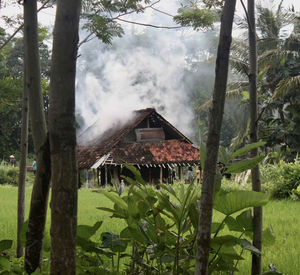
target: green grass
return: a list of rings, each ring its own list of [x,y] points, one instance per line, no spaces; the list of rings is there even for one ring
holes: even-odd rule
[[[276,237],[276,243],[271,247],[265,247],[263,250],[263,271],[268,270],[268,264],[271,263],[275,265],[277,269],[287,275],[298,275],[300,268],[300,221],[299,217],[300,209],[300,202],[296,202],[287,200],[281,201],[271,201],[265,206],[263,215],[264,227],[271,225]],[[78,224],[93,225],[96,221],[103,220],[104,222],[99,231],[94,238],[94,241],[99,241],[101,232],[110,231],[118,234],[126,224],[118,219],[110,219],[110,214],[96,209],[96,207],[111,207],[112,203],[104,196],[98,193],[83,188],[79,190],[78,211]],[[16,239],[17,203],[17,188],[10,186],[0,186],[0,240],[5,239]],[[241,261],[238,267],[240,270],[240,274],[250,274],[251,259],[249,253],[245,253],[246,261]],[[28,216],[29,204],[29,200],[32,188],[29,186],[26,191],[26,216]],[[47,228],[47,232],[49,232],[50,224],[50,211],[48,211]],[[14,246],[10,253],[15,254],[15,241]]]

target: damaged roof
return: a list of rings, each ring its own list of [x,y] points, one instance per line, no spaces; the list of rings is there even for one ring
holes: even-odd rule
[[[199,163],[199,149],[193,146],[192,142],[167,121],[152,108],[139,110],[134,112],[133,118],[124,124],[118,124],[106,131],[101,136],[97,136],[84,143],[85,137],[91,135],[93,129],[93,125],[80,135],[78,139],[78,163],[80,169],[86,168],[90,168],[105,155],[109,155],[114,164],[120,165],[124,162],[137,165],[159,164],[176,163]],[[168,138],[166,140],[142,142],[126,142],[125,139],[128,134],[140,125],[147,117],[154,126],[159,123],[167,133]]]

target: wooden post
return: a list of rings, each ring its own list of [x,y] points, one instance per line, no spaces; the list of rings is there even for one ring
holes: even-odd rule
[[[100,177],[100,170],[101,169],[97,168],[97,185],[100,186],[99,175]]]
[[[109,184],[108,183],[108,175],[107,166],[105,163],[105,185]]]
[[[183,168],[181,165],[179,168],[179,176],[180,182],[183,182]]]
[[[119,177],[118,174],[118,168],[116,165],[113,170],[113,174],[115,183],[119,185],[120,183]]]
[[[93,185],[95,188],[95,171],[96,173],[95,169],[92,169],[93,173]]]
[[[160,167],[160,184],[162,184],[163,180],[163,167]]]

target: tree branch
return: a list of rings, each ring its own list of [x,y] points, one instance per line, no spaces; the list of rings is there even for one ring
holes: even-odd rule
[[[21,24],[14,32],[0,47],[0,51],[13,39],[16,35],[24,26],[24,24]],[[47,5],[51,0],[47,0],[37,11],[38,12],[45,8],[46,8]]]
[[[128,23],[129,23],[137,25],[145,26],[154,28],[163,29],[178,29],[183,27],[181,26],[160,26],[144,23],[137,22],[123,19],[119,18],[117,18],[115,19],[123,22]]]
[[[245,13],[247,20],[248,25],[251,31],[253,31],[252,25],[250,23],[248,12],[244,3],[243,0],[240,0],[240,1],[245,12]]]

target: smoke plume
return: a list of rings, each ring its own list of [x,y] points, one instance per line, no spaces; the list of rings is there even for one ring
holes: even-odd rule
[[[80,50],[80,58],[78,59],[77,76],[76,108],[79,118],[81,131],[97,121],[99,135],[116,121],[120,123],[129,119],[132,115],[132,111],[144,108],[153,107],[180,131],[189,137],[193,135],[191,125],[193,118],[193,110],[191,106],[189,94],[187,90],[184,76],[188,68],[187,58],[198,49],[207,47],[205,34],[195,32],[189,29],[179,30],[153,29],[134,25],[125,25],[125,35],[121,38],[114,39],[112,45],[105,45],[96,39],[85,44]],[[172,26],[176,24],[167,16],[150,11],[140,16],[132,16],[130,20],[166,26]],[[159,8],[174,15],[178,7],[178,2],[172,0],[161,2],[165,3]]]

